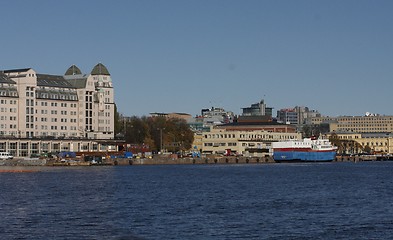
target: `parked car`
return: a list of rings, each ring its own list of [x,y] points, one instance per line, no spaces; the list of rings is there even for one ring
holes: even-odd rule
[[[0,152],[0,160],[8,160],[13,159],[13,155],[9,154],[11,153],[5,152]]]

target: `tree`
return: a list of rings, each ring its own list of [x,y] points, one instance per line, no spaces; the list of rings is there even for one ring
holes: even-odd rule
[[[364,148],[364,152],[368,153],[369,154],[373,153],[372,152],[372,150],[370,146],[368,145],[367,144]]]
[[[321,135],[321,134],[325,134],[329,132],[329,125],[327,124],[304,124],[301,129],[302,135],[307,138],[314,136],[317,137]]]
[[[115,136],[120,133],[121,133],[122,127],[120,126],[122,126],[120,118],[120,115],[117,110],[117,106],[118,105],[114,104],[114,132]]]
[[[344,149],[342,142],[338,137],[339,136],[335,133],[332,133],[330,137],[329,136],[329,141],[335,146],[337,147],[337,153],[343,153],[343,149]]]
[[[352,153],[350,154],[358,153],[362,150],[362,146],[357,141],[351,140],[347,140],[339,139],[337,134],[333,132],[329,138],[329,141],[335,146],[337,146],[337,151],[339,154],[343,154]]]
[[[190,129],[189,125],[182,119],[178,119],[174,118],[175,119],[171,119],[167,120],[166,125],[166,130],[169,137],[167,138],[170,143],[171,149],[173,152],[177,152],[187,150],[191,148],[194,138],[194,134]]]
[[[127,143],[138,144],[143,144],[148,132],[148,127],[146,123],[141,119],[137,117],[133,116],[135,117],[131,117],[129,121],[127,121],[126,126],[126,134],[125,138]]]
[[[307,137],[306,138],[311,136],[311,130],[312,132],[310,125],[303,125],[302,129],[302,133],[303,137]]]
[[[313,136],[319,136],[321,132],[320,127],[319,125],[311,124],[304,124],[302,128],[302,134],[305,138],[309,138]]]
[[[125,139],[127,143],[143,145],[141,144],[149,145],[151,151],[160,151],[162,144],[162,148],[172,152],[177,152],[187,150],[191,148],[194,138],[194,134],[185,120],[174,118],[168,119],[164,117],[140,117],[133,116],[126,123],[126,132]]]

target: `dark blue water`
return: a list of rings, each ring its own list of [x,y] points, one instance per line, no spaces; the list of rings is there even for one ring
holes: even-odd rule
[[[191,165],[169,166],[128,166],[49,168],[29,168],[39,171],[30,173],[0,173],[0,239],[393,239],[393,162],[369,162],[367,163],[279,164],[264,165]]]

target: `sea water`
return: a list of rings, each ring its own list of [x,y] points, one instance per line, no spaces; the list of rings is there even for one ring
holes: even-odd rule
[[[131,166],[79,167],[53,167],[25,168],[33,172],[0,172],[0,239],[393,239],[393,162],[326,163],[232,164]]]

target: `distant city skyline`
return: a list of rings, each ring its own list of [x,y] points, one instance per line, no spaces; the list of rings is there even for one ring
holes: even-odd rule
[[[393,21],[393,2],[385,0],[375,1],[356,0],[340,1],[302,1],[217,0],[121,1],[75,1],[55,2],[46,0],[30,1],[14,1],[6,0],[2,2],[4,10],[0,16],[2,58],[0,58],[0,69],[32,68],[40,73],[59,75],[64,73],[74,63],[84,73],[90,73],[91,63],[101,62],[107,67],[113,80],[115,99],[119,112],[127,116],[146,116],[153,112],[182,112],[197,116],[203,108],[220,107],[239,115],[242,108],[264,99],[267,105],[274,108],[273,113],[282,108],[305,106],[318,111],[324,116],[363,115],[367,112],[384,115],[393,115],[391,92],[393,88],[393,32],[389,30]]]

